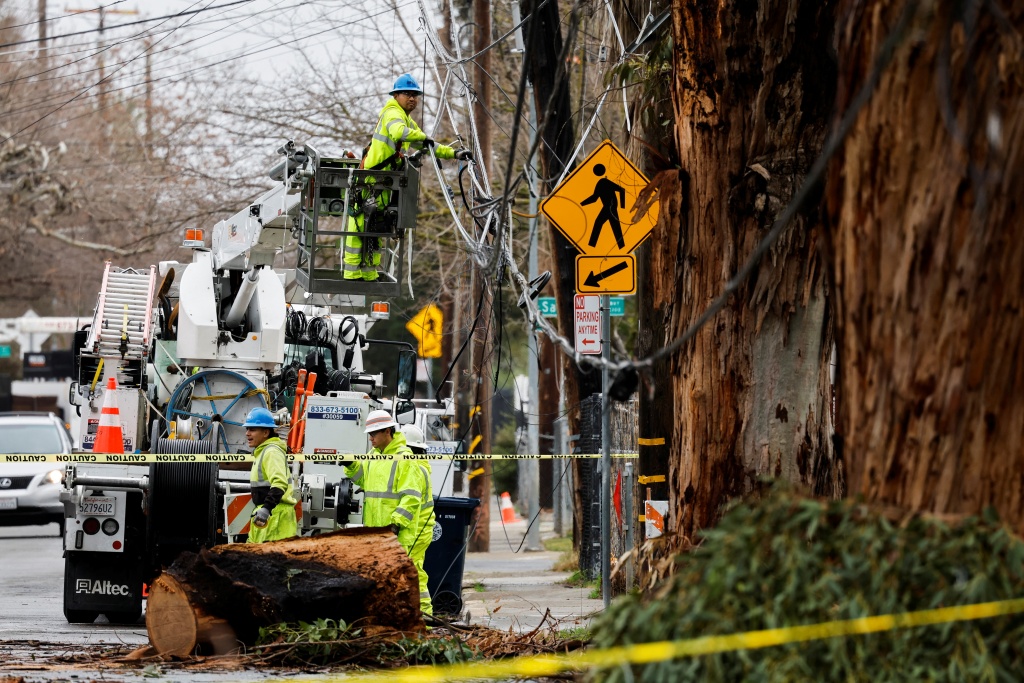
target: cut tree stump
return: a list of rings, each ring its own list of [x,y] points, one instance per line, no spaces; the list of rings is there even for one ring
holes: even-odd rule
[[[352,624],[383,626],[401,631],[421,631],[424,627],[419,605],[418,573],[391,531],[373,528],[355,528],[307,538],[297,538],[261,544],[235,544],[218,546],[195,553],[184,553],[151,585],[145,620],[151,644],[162,655],[187,656],[198,651],[220,655],[255,642],[261,627],[273,624],[329,618]]]

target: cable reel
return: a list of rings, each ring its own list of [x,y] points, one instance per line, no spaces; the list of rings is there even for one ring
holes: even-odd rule
[[[149,486],[146,497],[148,552],[153,570],[169,565],[184,551],[198,552],[201,548],[214,546],[218,540],[217,525],[220,509],[217,503],[217,485],[219,470],[218,463],[167,462],[149,464]],[[160,439],[155,425],[151,449],[152,453],[215,453],[215,445],[221,428],[218,423],[211,427],[209,440]]]

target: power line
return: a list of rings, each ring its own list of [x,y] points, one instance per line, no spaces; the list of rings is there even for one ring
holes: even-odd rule
[[[0,27],[0,31],[12,30],[32,26],[37,26],[41,24],[68,18],[75,15],[65,15],[27,22],[20,24],[16,24],[8,26]],[[97,10],[104,10],[127,1],[128,0],[116,0],[110,4],[98,6]],[[37,39],[27,42],[37,42]]]
[[[347,22],[340,23],[329,28],[308,35],[304,35],[289,41],[274,45],[246,52],[221,60],[181,72],[165,76],[149,79],[140,83],[129,86],[124,86],[108,90],[108,92],[116,92],[149,84],[176,78],[179,79],[156,87],[162,87],[180,82],[186,77],[207,69],[250,56],[262,53],[282,47],[304,40],[324,34],[345,26],[351,26],[387,13],[394,10],[387,9],[382,11]],[[62,120],[56,123],[41,129],[42,130],[83,117],[85,114]],[[80,94],[57,109],[60,109],[81,97],[82,93]],[[409,0],[409,1],[398,6],[404,8],[416,0]],[[125,99],[126,102],[142,96],[142,94]],[[137,57],[124,63],[124,67],[137,59]],[[97,85],[94,84],[85,89],[86,91]],[[14,135],[18,135],[26,129],[23,129]],[[117,105],[107,105],[106,109]],[[115,74],[111,74],[106,80],[107,80]],[[344,7],[339,7],[333,12]],[[35,124],[31,124],[27,127],[30,127]]]
[[[134,58],[128,62],[114,70],[110,75],[103,78],[99,83],[89,86],[59,106],[43,115],[20,129],[13,134],[0,141],[1,144],[8,141],[70,104],[85,94],[93,87],[107,81],[133,61],[145,54],[152,49],[153,44],[141,52]],[[174,34],[169,34],[156,41],[155,45]],[[199,0],[191,5],[192,6],[199,4]]]
[[[174,14],[122,23],[99,29],[89,29],[53,36],[47,36],[46,40],[52,40],[113,30],[119,28],[192,15],[221,8],[250,3],[255,0],[235,0],[235,1],[216,6],[195,10],[185,11]],[[30,39],[0,44],[0,49],[39,42],[38,38]]]

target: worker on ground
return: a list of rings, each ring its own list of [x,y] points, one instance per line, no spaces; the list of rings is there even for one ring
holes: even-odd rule
[[[403,434],[395,431],[398,425],[386,410],[374,410],[368,415],[365,430],[372,444],[371,455],[392,455],[395,459],[352,463],[346,467],[346,475],[364,491],[363,524],[369,527],[389,527],[397,536],[398,541],[409,556],[418,571],[421,609],[424,614],[433,614],[424,564],[426,550],[432,539],[435,519],[429,467],[424,461],[404,459],[413,455]]]
[[[252,502],[257,506],[251,518],[248,542],[255,543],[291,538],[297,535],[297,523],[295,511],[296,501],[290,479],[285,444],[275,433],[276,425],[272,414],[267,408],[254,408],[248,413],[245,424],[247,444],[253,448],[254,461],[250,476]]]
[[[471,150],[464,149],[456,150],[449,146],[436,143],[424,133],[410,116],[417,106],[423,91],[412,75],[404,74],[397,79],[386,102],[379,115],[377,124],[362,163],[362,168],[372,170],[399,170],[403,161],[403,153],[431,146],[438,158],[468,160],[472,158]],[[377,269],[381,262],[379,236],[363,237],[350,233],[346,236],[343,260],[344,279],[375,281],[379,277]],[[380,213],[390,203],[391,191],[382,191],[379,196],[365,195],[355,199],[348,222],[348,233],[367,231],[366,223],[368,213]],[[368,231],[374,232],[372,222]]]
[[[410,556],[424,558],[427,549],[434,538],[434,526],[436,522],[433,505],[432,470],[429,460],[424,459],[415,462],[421,471],[423,490],[427,492],[428,507],[421,508],[420,517],[417,521],[418,532],[413,541],[413,548],[410,552]],[[404,436],[408,447],[414,455],[421,456],[426,455],[428,448],[422,432],[418,426],[409,424],[401,427],[401,432]],[[421,595],[428,592],[428,576],[424,569],[422,558],[417,566],[420,583]],[[430,610],[430,599],[428,595],[428,606]]]

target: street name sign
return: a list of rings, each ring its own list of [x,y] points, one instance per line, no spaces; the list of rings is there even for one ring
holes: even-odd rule
[[[540,314],[544,317],[557,317],[557,305],[555,297],[540,297],[538,300],[538,307]]]
[[[575,295],[574,300],[575,342],[575,350],[581,354],[600,354],[602,350],[602,344],[600,306],[600,297],[596,295]]]
[[[637,199],[650,182],[611,141],[605,140],[571,173],[541,205],[541,209],[551,222],[586,257],[623,257],[632,253],[650,234],[658,219],[659,203],[654,200],[640,212]],[[578,293],[623,294],[635,292],[635,258],[626,262],[609,263],[608,268],[615,269],[613,274],[601,277],[607,270],[589,270],[577,276]],[[632,289],[624,289],[625,282],[634,282]]]
[[[621,317],[625,316],[625,299],[621,297],[609,297],[609,312],[611,317]]]

